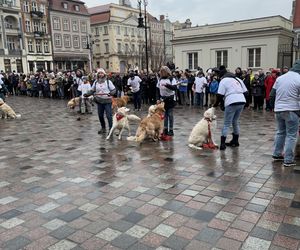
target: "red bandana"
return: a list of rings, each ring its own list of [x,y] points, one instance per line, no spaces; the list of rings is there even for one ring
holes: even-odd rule
[[[164,115],[160,115],[161,120],[164,120]]]
[[[120,114],[116,114],[116,118],[118,122],[119,121],[124,118],[124,116]]]

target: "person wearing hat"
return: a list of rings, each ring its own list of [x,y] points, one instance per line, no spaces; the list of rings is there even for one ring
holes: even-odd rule
[[[277,78],[277,70],[273,69],[271,72],[271,75],[266,78],[265,81],[265,90],[266,106],[266,110],[268,111],[272,111],[272,108],[270,104],[270,94],[274,84]]]
[[[111,81],[107,79],[107,77],[106,73],[104,69],[101,68],[97,70],[97,78],[94,83],[92,87],[91,91],[84,95],[84,97],[87,97],[92,94],[94,95],[94,101],[96,102],[98,111],[98,115],[101,126],[101,130],[98,131],[98,134],[104,134],[108,131],[106,131],[106,126],[104,116],[104,112],[105,112],[107,120],[108,120],[109,130],[111,129],[113,124],[112,117],[112,96],[116,93],[116,89],[112,82]]]
[[[133,96],[134,106],[135,110],[140,111],[141,107],[141,96],[140,85],[142,81],[140,77],[135,75],[135,74],[133,71],[129,73],[129,78],[126,85],[130,87],[133,94]]]
[[[289,72],[277,78],[272,90],[270,94],[270,104],[272,105],[275,100],[275,108],[274,108],[277,127],[276,135],[275,140],[275,145],[272,157],[274,161],[283,161],[284,167],[290,167],[296,165],[294,159],[294,153],[298,137],[299,126],[300,106],[300,60],[297,60]]]
[[[235,147],[239,147],[239,136],[240,132],[239,121],[240,115],[243,110],[246,103],[245,95],[248,91],[243,81],[235,76],[235,75],[227,71],[225,66],[220,66],[219,71],[219,76],[221,80],[219,84],[218,93],[218,99],[214,107],[217,107],[220,102],[224,101],[225,112],[224,115],[224,122],[221,139],[220,150],[225,150],[226,146]],[[232,124],[233,130],[233,136],[232,140],[228,143],[226,143],[226,139],[229,129]]]

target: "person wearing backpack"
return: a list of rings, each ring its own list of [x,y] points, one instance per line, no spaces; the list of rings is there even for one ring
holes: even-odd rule
[[[217,96],[219,85],[218,78],[219,77],[215,75],[213,78],[213,79],[209,86],[210,98],[211,107],[213,105],[214,105],[217,100]]]
[[[101,130],[98,131],[98,134],[106,134],[107,131],[104,116],[104,112],[105,112],[107,120],[108,120],[109,130],[111,129],[113,124],[112,115],[112,98],[115,93],[116,93],[116,89],[112,82],[111,81],[107,79],[107,77],[106,73],[104,69],[101,68],[97,70],[97,79],[94,83],[91,90],[83,96],[87,97],[91,95],[94,95],[94,101],[96,102],[98,111],[98,115],[101,126]]]

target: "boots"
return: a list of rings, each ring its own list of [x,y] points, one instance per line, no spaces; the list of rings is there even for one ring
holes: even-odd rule
[[[225,145],[226,137],[225,136],[221,136],[221,139],[220,150],[225,150],[226,148],[226,143]]]
[[[168,135],[168,129],[166,127],[163,131],[164,136],[165,135]]]
[[[228,143],[226,143],[226,146],[233,147],[239,147],[239,143],[238,138],[239,140],[239,135],[237,134],[232,133],[234,134],[232,134],[233,136],[232,140]]]

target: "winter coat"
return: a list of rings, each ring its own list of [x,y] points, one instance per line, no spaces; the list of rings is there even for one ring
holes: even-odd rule
[[[252,96],[258,97],[259,96],[263,96],[264,94],[264,82],[259,79],[255,79],[255,77],[251,83],[251,88]]]
[[[265,81],[264,85],[265,83],[266,100],[270,100],[270,94],[274,84],[277,78],[277,77],[268,76],[265,80]]]
[[[52,80],[51,78],[49,82],[50,86],[50,90],[51,92],[55,92],[57,90],[57,86],[56,81],[53,77]]]

